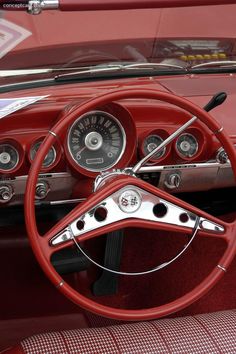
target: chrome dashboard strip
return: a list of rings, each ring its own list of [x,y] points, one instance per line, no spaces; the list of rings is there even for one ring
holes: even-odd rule
[[[71,174],[67,172],[48,173],[47,172],[45,173],[40,173],[38,177],[41,178],[53,177],[56,178],[67,177],[71,177]],[[23,175],[21,176],[17,176],[12,179],[14,180],[23,180],[28,178],[28,175]],[[1,179],[0,181],[5,181],[5,179]],[[9,178],[9,182],[11,179],[12,178]]]
[[[231,167],[231,164],[229,163],[221,164],[218,162],[208,162],[206,163],[194,163],[186,164],[172,165],[152,166],[147,166],[141,167],[141,168],[138,173],[158,172],[164,171],[181,170],[191,169],[202,168],[211,168],[216,167],[214,168],[227,167]]]

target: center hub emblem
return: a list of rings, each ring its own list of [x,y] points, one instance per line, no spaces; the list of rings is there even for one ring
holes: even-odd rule
[[[120,195],[119,200],[119,206],[122,211],[126,213],[132,213],[138,210],[141,205],[142,200],[141,196],[137,191],[130,189],[125,191]]]

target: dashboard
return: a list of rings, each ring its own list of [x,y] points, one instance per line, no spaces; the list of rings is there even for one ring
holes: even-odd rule
[[[36,189],[36,204],[60,204],[80,201],[87,197],[91,194],[94,179],[100,172],[115,169],[122,169],[132,166],[154,149],[167,138],[182,124],[191,118],[190,114],[177,107],[161,102],[139,99],[134,100],[130,99],[120,102],[113,102],[77,117],[51,148],[44,160]],[[227,156],[214,134],[198,120],[165,148],[157,153],[139,172],[139,177],[171,193],[200,191],[235,186],[234,179]],[[76,107],[81,102],[93,95],[91,91],[86,98],[78,93],[71,96],[69,88],[63,88],[64,97],[55,95],[50,95],[41,101],[15,113],[0,121],[0,206],[22,205],[24,201],[25,186],[30,167],[45,137],[60,117]],[[233,135],[232,140],[236,142]]]

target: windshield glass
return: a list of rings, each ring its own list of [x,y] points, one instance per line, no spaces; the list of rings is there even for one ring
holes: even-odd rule
[[[26,69],[37,68],[80,68],[86,66],[136,62],[141,63],[163,63],[177,65],[184,67],[215,61],[234,60],[236,56],[235,35],[235,15],[236,5],[226,5],[222,6],[210,6],[190,8],[152,9],[117,11],[68,12],[52,11],[46,11],[37,16],[33,16],[23,12],[0,12],[0,70]]]

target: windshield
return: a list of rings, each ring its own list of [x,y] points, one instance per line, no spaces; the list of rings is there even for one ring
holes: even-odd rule
[[[0,70],[43,68],[80,68],[86,66],[127,63],[161,63],[177,65],[184,68],[190,66],[212,62],[235,60],[236,56],[235,36],[235,15],[236,5],[223,5],[188,8],[152,9],[113,11],[70,12],[50,11],[33,16],[26,13],[13,11],[9,12],[4,11],[0,12]]]

